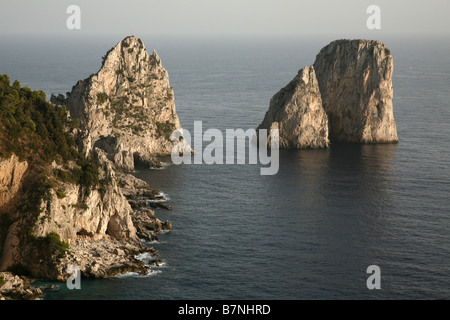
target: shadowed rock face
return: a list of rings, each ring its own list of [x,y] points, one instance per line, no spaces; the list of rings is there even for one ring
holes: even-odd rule
[[[180,122],[175,110],[174,93],[169,83],[169,76],[155,50],[149,56],[142,41],[138,37],[130,36],[120,42],[106,53],[100,70],[86,79],[77,83],[66,98],[62,95],[52,96],[51,102],[61,105],[66,105],[73,118],[79,118],[81,122],[81,129],[85,134],[82,144],[84,153],[88,154],[97,147],[107,152],[108,158],[117,168],[132,171],[136,160],[142,163],[153,163],[153,156],[169,155],[174,145],[170,138],[172,131],[180,128]]]
[[[322,103],[328,117],[330,141],[369,143],[385,143],[398,142],[396,126],[394,119],[392,102],[393,94],[392,78],[393,68],[393,59],[388,48],[383,43],[373,40],[337,40],[324,47],[317,56],[314,65],[322,99]]]
[[[319,89],[313,66],[312,68],[307,66],[300,70],[297,75],[289,84],[274,95],[270,102],[270,106],[263,121],[257,129],[279,129],[279,146],[282,148],[324,148],[328,146],[328,125],[327,117],[323,108]],[[269,130],[267,135],[271,136]]]

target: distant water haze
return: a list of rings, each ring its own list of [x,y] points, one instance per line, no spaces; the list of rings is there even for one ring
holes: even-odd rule
[[[394,112],[400,143],[380,145],[334,144],[327,150],[280,150],[280,169],[275,176],[260,176],[259,165],[169,165],[161,170],[141,170],[135,174],[168,195],[172,211],[157,211],[158,218],[172,221],[174,231],[160,235],[160,243],[154,245],[164,263],[153,275],[145,277],[133,275],[103,280],[82,280],[82,290],[68,290],[62,283],[60,291],[48,293],[47,299],[364,299],[444,299],[450,296],[448,269],[450,262],[450,219],[448,214],[450,187],[450,105],[450,43],[446,37],[390,37],[376,38],[386,44],[394,58]],[[289,82],[303,66],[312,64],[320,49],[334,39],[330,36],[314,37],[163,37],[141,36],[148,50],[156,49],[169,75],[174,90],[176,107],[182,126],[193,132],[194,121],[202,121],[204,130],[211,128],[222,130],[256,128],[263,118],[272,96]],[[34,89],[43,89],[47,94],[68,92],[78,80],[85,78],[100,68],[102,55],[124,37],[109,36],[72,39],[59,38],[39,39],[3,37],[0,49],[0,71]],[[381,290],[369,290],[366,285],[368,265],[378,265],[381,270]]]
[[[317,35],[336,34],[343,38],[352,33],[365,33],[366,37],[373,34],[380,35],[405,34],[414,35],[449,34],[450,30],[447,23],[450,4],[447,0],[431,0],[427,1],[413,0],[379,1],[357,0],[335,1],[330,0],[312,1],[284,0],[230,0],[224,1],[190,0],[153,1],[129,0],[125,2],[117,0],[101,1],[78,0],[72,3],[63,1],[47,0],[36,1],[25,0],[3,1],[0,5],[0,35],[17,35],[24,34],[41,36],[46,35],[61,35],[73,38],[74,31],[67,28],[66,23],[72,11],[66,13],[69,6],[78,5],[80,13],[80,29],[75,32],[85,36],[105,34],[120,34],[124,36],[138,32],[143,32],[156,35],[252,35]],[[381,29],[375,31],[367,28],[366,20],[370,17],[366,10],[372,5],[377,5],[381,12]]]

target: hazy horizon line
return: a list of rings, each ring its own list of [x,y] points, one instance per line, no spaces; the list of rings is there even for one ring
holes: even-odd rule
[[[68,32],[52,33],[38,33],[28,32],[4,33],[0,32],[0,36],[5,37],[27,36],[34,37],[38,36],[47,37],[63,37],[67,38],[94,37],[104,37],[127,36],[134,35],[138,37],[145,36],[172,37],[332,37],[336,37],[345,38],[350,36],[353,37],[374,37],[378,36],[389,37],[400,37],[435,36],[437,37],[450,36],[450,32],[425,32],[421,33],[403,32],[393,32],[385,33],[381,31],[363,32],[348,32],[328,33],[324,32],[310,33],[163,33],[141,32],[116,32],[112,33],[94,32],[87,33],[82,31],[66,31]]]

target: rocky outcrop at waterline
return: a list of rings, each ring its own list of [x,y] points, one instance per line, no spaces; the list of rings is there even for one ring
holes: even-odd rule
[[[9,160],[0,161],[1,172],[14,177],[8,181],[1,175],[0,180],[8,183],[0,185],[4,191],[3,198],[13,199],[0,206],[0,215],[2,219],[2,242],[0,260],[1,270],[11,270],[19,274],[24,274],[37,279],[64,281],[71,275],[67,271],[67,265],[77,265],[85,278],[103,278],[126,272],[150,273],[150,267],[136,258],[136,255],[146,253],[156,257],[156,251],[151,247],[144,245],[141,240],[158,241],[158,234],[163,230],[171,230],[172,226],[169,221],[160,221],[148,204],[134,211],[123,192],[131,199],[139,198],[145,200],[145,195],[158,195],[159,191],[152,190],[145,182],[126,173],[116,177],[104,155],[98,159],[103,162],[101,167],[110,171],[100,172],[100,177],[106,177],[109,183],[87,193],[81,185],[70,183],[59,184],[57,188],[48,190],[46,197],[40,200],[35,211],[36,216],[32,217],[32,212],[22,212],[21,207],[27,199],[20,199],[20,192],[24,190],[23,185],[34,172],[22,172],[27,163],[22,163],[14,156]],[[130,187],[122,191],[128,180],[139,181],[140,187]],[[97,150],[99,155],[103,151]],[[8,207],[8,212],[3,211]]]
[[[39,190],[29,190],[22,193],[25,184],[38,174],[34,166],[23,174],[21,180],[17,182],[16,192],[12,189],[5,193],[13,200],[0,208],[0,213],[2,220],[2,231],[0,265],[0,270],[13,270],[38,278],[63,280],[66,275],[59,265],[61,256],[70,251],[74,252],[71,248],[81,236],[88,235],[92,242],[107,239],[121,241],[132,241],[136,239],[136,231],[132,222],[132,210],[126,198],[122,195],[115,178],[114,172],[103,154],[99,150],[95,158],[98,164],[99,179],[105,182],[95,188],[88,188],[75,182],[59,180],[53,172],[69,174],[63,166],[54,163],[45,169],[54,171],[45,177],[46,189],[41,198],[35,199],[34,208],[24,209],[31,204],[31,199],[26,196]],[[11,159],[0,161],[0,166],[5,163],[11,163]],[[18,162],[16,171],[22,167]],[[6,189],[3,183],[0,188]],[[8,174],[6,170],[1,172]]]
[[[284,148],[323,148],[328,146],[329,142],[377,143],[393,143],[398,142],[396,126],[394,118],[392,101],[393,95],[392,77],[393,69],[393,58],[388,48],[382,42],[371,40],[337,40],[324,47],[317,56],[313,66],[303,68],[293,80],[271,98],[269,109],[258,129],[279,129],[279,147]]]
[[[42,290],[33,286],[31,281],[25,277],[21,277],[10,272],[0,272],[0,300],[8,299],[29,300],[34,300],[43,296]]]

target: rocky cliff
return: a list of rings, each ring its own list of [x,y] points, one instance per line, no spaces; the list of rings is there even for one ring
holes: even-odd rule
[[[328,122],[326,114],[322,106],[322,101],[317,81],[313,67],[304,67],[290,83],[271,98],[269,109],[266,114],[264,119],[257,129],[267,129],[270,137],[270,129],[279,129],[279,146],[282,148],[323,148],[327,147],[329,143],[328,136]]]
[[[97,147],[105,151],[108,158],[116,168],[132,172],[136,164],[151,166],[155,164],[154,156],[169,155],[176,142],[171,142],[171,135],[174,130],[181,128],[175,107],[173,89],[170,85],[168,73],[162,65],[161,61],[155,50],[150,56],[140,38],[129,36],[108,51],[104,57],[101,69],[86,79],[78,82],[67,96],[60,95],[51,97],[51,102],[60,105],[66,105],[72,116],[81,120],[81,129],[84,133],[82,144],[83,150],[86,155],[91,153]]]
[[[149,261],[143,262],[135,255],[144,254],[154,257],[156,253],[154,249],[144,244],[140,239],[156,241],[159,231],[172,229],[170,222],[159,220],[150,208],[154,198],[161,202],[162,196],[143,181],[122,172],[118,173],[117,169],[132,170],[136,163],[149,165],[157,155],[169,154],[174,143],[170,139],[171,130],[180,127],[174,104],[173,91],[169,85],[167,72],[162,66],[156,51],[149,57],[140,39],[128,37],[107,53],[99,72],[76,85],[68,97],[52,97],[52,103],[47,102],[43,91],[33,91],[16,81],[11,85],[8,75],[0,75],[0,271],[7,270],[41,279],[65,281],[70,275],[66,268],[71,264],[78,266],[85,277],[102,278],[129,271],[145,273],[151,272]],[[139,199],[138,209],[134,211],[130,203]],[[157,207],[168,209],[172,207],[161,204]]]
[[[393,94],[392,78],[393,66],[393,59],[388,48],[382,42],[369,40],[337,40],[324,47],[317,56],[313,66],[301,69],[296,77],[288,85],[272,97],[269,109],[258,129],[278,128],[280,137],[280,148],[320,148],[327,147],[329,142],[382,143],[389,143],[398,142],[396,126],[394,119],[392,102]]]
[[[19,162],[14,154],[10,159],[0,160],[0,176],[3,199],[10,199],[0,205],[0,216],[2,220],[0,259],[0,270],[11,270],[38,278],[58,280],[64,280],[68,275],[65,271],[65,266],[60,259],[69,251],[75,256],[83,253],[75,250],[77,242],[82,239],[88,240],[92,247],[96,247],[98,241],[106,241],[110,243],[110,251],[114,250],[114,242],[122,246],[126,243],[134,243],[134,252],[146,249],[140,246],[132,219],[133,212],[127,200],[122,194],[116,181],[114,173],[101,150],[97,150],[96,158],[99,164],[99,177],[105,182],[97,187],[87,189],[83,186],[69,181],[64,182],[50,174],[44,178],[48,184],[42,197],[33,198],[32,192],[37,190],[31,190],[24,185],[30,183],[34,186],[41,181],[36,168],[26,170],[27,162]],[[53,171],[66,170],[63,166],[53,163]],[[117,264],[122,264],[126,259],[117,257]],[[87,272],[83,269],[85,276],[89,276]],[[137,263],[136,268],[143,269]],[[3,178],[13,176],[10,180]]]
[[[16,200],[15,198],[20,196],[19,192],[21,187],[23,178],[28,168],[28,161],[20,161],[16,155],[12,155],[10,158],[3,160],[0,157],[0,207],[2,211],[8,211],[13,205]]]

